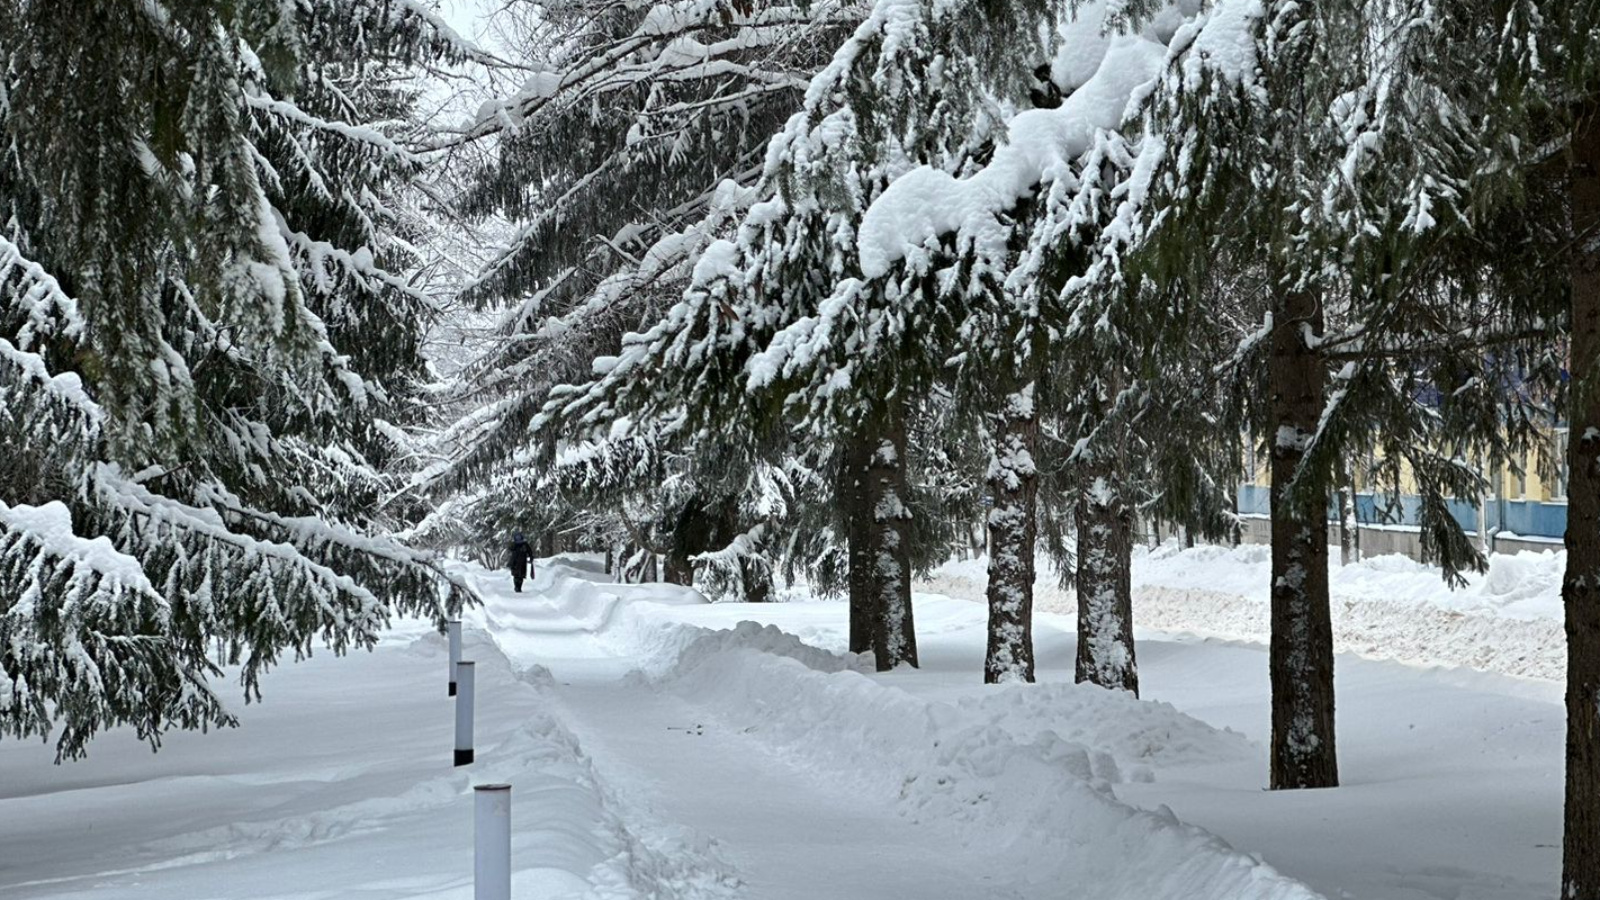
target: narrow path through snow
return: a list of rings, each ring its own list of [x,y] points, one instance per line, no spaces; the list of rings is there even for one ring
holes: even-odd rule
[[[867,900],[902,897],[929,900],[1021,897],[952,835],[933,825],[912,823],[891,806],[869,800],[817,772],[794,767],[748,733],[747,727],[731,726],[707,706],[653,688],[632,672],[644,661],[635,655],[644,640],[609,642],[603,638],[630,590],[659,600],[661,587],[598,586],[593,592],[564,578],[558,589],[554,571],[547,565],[524,595],[507,594],[497,579],[482,579],[477,586],[491,599],[484,618],[491,634],[516,665],[550,669],[562,715],[616,791],[656,814],[715,840],[721,856],[732,864],[741,882],[740,896],[754,900]],[[684,598],[684,618],[694,618],[693,598]]]
[[[600,766],[617,782],[630,785],[662,816],[717,838],[724,857],[736,867],[749,900],[815,900],[819,898],[915,898],[929,900],[1017,897],[949,835],[908,821],[893,810],[863,799],[814,775],[791,768],[758,743],[718,722],[703,708],[674,697],[621,686],[591,683],[563,686],[560,695],[576,731]]]
[[[519,665],[551,670],[563,714],[610,783],[636,804],[714,840],[752,900],[826,897],[841,900],[1052,897],[1071,891],[1098,898],[1312,898],[1311,892],[1199,830],[1180,825],[1167,814],[1142,814],[1111,797],[1111,783],[1125,779],[1118,756],[1134,764],[1127,774],[1149,773],[1140,755],[1173,738],[1230,759],[1249,745],[1176,712],[1092,688],[1057,686],[1063,690],[996,689],[986,706],[920,698],[904,690],[921,672],[868,677],[851,670],[859,661],[838,655],[844,606],[828,602],[744,607],[705,604],[690,596],[660,598],[660,588],[614,585],[547,565],[528,595],[509,595],[494,576],[480,576],[477,587],[489,598],[482,621],[504,652]],[[778,620],[780,627],[732,626],[747,613]],[[971,636],[967,623],[956,622],[962,642]],[[567,627],[576,621],[598,624],[594,630]],[[942,632],[938,617],[931,617],[930,635]]]

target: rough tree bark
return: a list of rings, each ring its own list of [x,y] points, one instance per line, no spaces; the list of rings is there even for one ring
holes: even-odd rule
[[[1573,375],[1568,420],[1568,522],[1565,537],[1567,560],[1562,589],[1568,650],[1566,705],[1567,715],[1564,854],[1561,896],[1567,900],[1597,900],[1600,896],[1600,383],[1600,254],[1593,244],[1600,221],[1600,110],[1593,107],[1584,111],[1573,134],[1570,186],[1572,234],[1584,237],[1571,264],[1571,344],[1568,368]]]
[[[1229,494],[1228,503],[1228,508],[1231,515],[1231,523],[1229,527],[1229,536],[1231,547],[1238,548],[1242,542],[1242,520],[1239,514],[1239,502],[1238,498],[1239,488],[1235,487]],[[1250,473],[1249,478],[1253,481],[1255,473]]]
[[[740,566],[745,602],[756,603],[769,602],[772,596],[773,584],[771,570],[759,562],[748,559],[741,559]]]
[[[1138,693],[1138,672],[1132,629],[1131,584],[1131,555],[1133,540],[1133,513],[1122,493],[1123,450],[1117,437],[1109,434],[1102,442],[1089,448],[1083,471],[1084,480],[1077,504],[1077,564],[1075,580],[1079,600],[1078,619],[1078,648],[1074,680]]]
[[[693,582],[693,569],[686,556],[676,552],[670,552],[664,556],[664,581],[670,584],[691,586]]]
[[[906,435],[905,411],[902,399],[894,398],[886,402],[875,422],[872,449],[866,470],[867,500],[872,513],[867,534],[867,568],[872,606],[872,647],[878,671],[889,671],[903,664],[918,665],[912,606],[909,533],[910,509],[904,504]]]
[[[994,504],[987,517],[991,548],[987,582],[987,596],[989,611],[985,683],[1032,682],[1036,679],[1031,626],[1035,569],[1037,472],[1034,459],[1037,442],[1038,426],[1034,406],[1034,385],[1030,383],[1005,398],[1003,410],[990,418],[994,434],[994,447],[987,478]]]
[[[1341,565],[1350,565],[1353,561],[1353,530],[1355,518],[1354,513],[1353,496],[1342,483],[1337,491],[1336,500],[1340,518],[1340,535]]]
[[[549,558],[555,556],[558,550],[556,529],[552,524],[539,533],[538,555],[543,558]],[[546,472],[553,468],[557,459],[557,444],[554,436],[546,436],[540,446],[540,461],[546,468]]]
[[[714,514],[697,495],[685,505],[674,524],[670,542],[664,553],[664,580],[668,583],[689,586],[693,584],[693,558],[713,547],[716,538],[714,531],[717,525]]]
[[[1272,690],[1271,789],[1334,787],[1338,784],[1335,737],[1332,627],[1328,594],[1326,479],[1299,468],[1322,414],[1327,376],[1323,362],[1305,337],[1322,333],[1323,315],[1318,297],[1306,291],[1292,291],[1280,296],[1275,304],[1269,365],[1271,470],[1271,618],[1270,673]],[[1297,485],[1305,502],[1288,503],[1288,488],[1297,475],[1314,482]]]
[[[873,446],[871,435],[858,435],[844,445],[838,494],[846,522],[848,565],[849,625],[848,649],[853,653],[863,653],[872,651],[873,598],[871,577],[870,535],[872,528],[872,508],[867,487],[867,474]]]

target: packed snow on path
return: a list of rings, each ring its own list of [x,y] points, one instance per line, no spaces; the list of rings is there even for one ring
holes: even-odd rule
[[[1140,633],[1144,700],[1071,683],[1073,620],[1042,613],[1036,626],[1041,685],[982,686],[983,606],[926,593],[915,598],[923,669],[876,675],[845,653],[844,603],[709,604],[688,588],[609,584],[590,559],[541,564],[526,594],[513,594],[504,575],[467,568],[488,601],[468,616],[467,652],[479,665],[477,763],[452,769],[443,641],[422,623],[405,623],[373,653],[287,666],[264,680],[265,703],[241,708],[242,727],[213,735],[175,735],[157,756],[119,732],[92,744],[89,761],[53,766],[48,746],[0,742],[0,897],[463,898],[471,896],[471,784],[511,781],[517,898],[915,898],[1331,898],[1496,900],[1553,896],[1559,860],[1561,706],[1554,682],[1340,657],[1340,749],[1345,788],[1270,794],[1264,787],[1268,712],[1265,651],[1260,645]]]

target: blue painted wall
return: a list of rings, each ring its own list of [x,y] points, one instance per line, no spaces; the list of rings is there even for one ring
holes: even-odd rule
[[[1567,504],[1529,500],[1490,501],[1486,518],[1488,527],[1531,537],[1562,538],[1566,529]],[[1418,522],[1419,500],[1413,496],[1402,496],[1396,520],[1379,517],[1379,501],[1371,494],[1358,494],[1355,501],[1357,518],[1360,523],[1413,526]],[[1270,514],[1270,492],[1268,487],[1252,484],[1240,484],[1238,491],[1238,509],[1241,514],[1266,516]],[[1477,531],[1477,508],[1475,503],[1464,500],[1452,500],[1448,502],[1451,514],[1466,531]],[[1329,519],[1337,522],[1338,514],[1330,502]],[[1387,511],[1388,504],[1386,499],[1383,505]]]

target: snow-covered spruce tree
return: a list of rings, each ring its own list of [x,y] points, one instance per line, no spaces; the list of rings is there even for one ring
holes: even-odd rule
[[[1380,447],[1394,496],[1404,467],[1422,496],[1423,549],[1451,574],[1483,561],[1445,508],[1448,496],[1479,496],[1478,463],[1504,459],[1509,446],[1529,440],[1529,419],[1521,399],[1504,391],[1512,366],[1483,347],[1522,337],[1537,318],[1524,315],[1483,274],[1490,262],[1472,215],[1457,199],[1483,157],[1466,143],[1410,140],[1428,134],[1461,135],[1460,107],[1423,80],[1407,78],[1438,49],[1434,10],[1411,4],[1222,3],[1180,37],[1160,87],[1147,104],[1131,173],[1119,191],[1126,199],[1089,283],[1149,279],[1173,301],[1155,305],[1172,324],[1214,317],[1214,293],[1203,289],[1217,271],[1258,271],[1268,315],[1219,373],[1239,386],[1238,399],[1272,455],[1273,549],[1273,788],[1337,785],[1333,714],[1332,645],[1326,582],[1326,507],[1332,474],[1342,461]],[[1078,298],[1091,312],[1105,292],[1081,291]],[[1149,333],[1152,353],[1179,346]]]
[[[595,359],[617,353],[622,334],[651,325],[682,293],[695,260],[727,214],[714,208],[720,181],[750,181],[758,174],[765,141],[799,106],[805,83],[865,12],[859,3],[711,2],[688,0],[622,5],[592,0],[520,0],[499,13],[525,22],[525,46],[514,48],[533,73],[514,95],[486,104],[475,123],[447,142],[458,146],[494,142],[494,157],[461,202],[468,214],[506,216],[519,227],[465,294],[481,303],[508,305],[503,343],[468,372],[462,386],[467,414],[450,439],[470,434],[428,478],[437,493],[474,492],[483,482],[532,462],[543,472],[559,443],[596,437],[568,429],[582,424],[538,415],[554,385],[585,383]],[[681,492],[683,502],[704,507],[647,526],[688,550],[710,539],[705,526],[741,497],[717,492],[745,484],[744,478],[718,476]],[[547,535],[592,515],[600,498],[575,498],[571,506],[549,491],[515,498]],[[656,432],[654,456],[680,481],[698,470],[689,444],[670,451]],[[605,493],[612,503],[630,497],[636,512],[656,506],[649,497],[661,470],[623,490]],[[527,487],[555,485],[531,471],[517,480]],[[701,529],[680,542],[670,534],[677,523]]]
[[[897,267],[871,257],[854,239],[867,205],[902,173],[922,164],[957,171],[985,152],[1002,109],[1028,97],[1036,61],[1049,58],[1053,13],[1050,3],[946,5],[884,0],[809,87],[806,108],[772,144],[765,181],[778,195],[752,211],[740,236],[738,263],[713,278],[741,293],[758,323],[775,325],[745,367],[751,389],[779,394],[803,427],[820,427],[840,436],[854,513],[852,557],[867,573],[853,599],[870,609],[872,644],[880,669],[916,660],[910,602],[911,524],[907,511],[906,418],[941,377],[946,360],[958,350],[961,306],[938,297],[940,279],[969,277],[982,304],[994,303],[994,286],[981,287],[984,274],[934,270],[926,254]],[[997,447],[988,475],[998,492],[991,516],[1021,543],[1032,535],[1032,418],[1026,380],[1007,376],[1003,411],[989,423]],[[985,667],[990,681],[1032,675],[1026,625],[1032,555],[1008,546],[996,556],[1010,563],[996,593],[1005,600],[994,630],[1006,638]]]
[[[994,105],[977,72],[1010,73],[1009,94],[1025,97],[1032,66],[1019,65],[999,35],[1030,34],[1041,17],[1010,6],[985,10],[888,0],[879,4],[808,88],[805,107],[772,142],[757,193],[735,240],[714,242],[699,257],[691,290],[659,325],[626,341],[620,359],[601,380],[578,394],[571,405],[649,403],[635,398],[659,392],[694,402],[690,415],[706,423],[763,422],[785,411],[795,432],[834,440],[844,464],[839,493],[855,521],[845,530],[851,542],[852,586],[853,623],[869,626],[870,637],[854,634],[852,646],[870,644],[882,669],[916,661],[909,578],[916,532],[909,518],[906,432],[941,367],[952,331],[941,308],[920,303],[922,274],[864,282],[853,242],[854,228],[867,202],[897,174],[924,160],[956,165],[983,141]]]
[[[1559,389],[1569,435],[1566,460],[1569,470],[1567,565],[1562,584],[1567,640],[1565,826],[1561,896],[1573,900],[1600,899],[1600,638],[1600,240],[1600,9],[1580,2],[1481,2],[1462,3],[1440,26],[1441,40],[1453,40],[1477,53],[1480,77],[1462,81],[1469,61],[1464,54],[1445,57],[1431,73],[1437,89],[1468,113],[1462,118],[1474,126],[1465,138],[1497,156],[1466,194],[1467,200],[1514,224],[1539,229],[1533,238],[1495,261],[1497,275],[1518,287],[1533,313],[1558,317],[1541,304],[1556,287],[1570,332],[1563,368],[1571,377],[1547,385]],[[1550,272],[1565,269],[1565,279],[1550,278]]]
[[[900,269],[935,272],[930,292],[959,321],[958,379],[973,397],[993,396],[993,385],[1003,388],[991,410],[1027,410],[1026,417],[1000,415],[989,427],[998,440],[991,471],[1001,473],[992,517],[990,679],[1005,678],[994,663],[1028,658],[1026,631],[1016,625],[1031,594],[1034,526],[1037,516],[1015,465],[1022,436],[1040,427],[1027,421],[1035,416],[1065,451],[1044,462],[1047,485],[1071,484],[1055,492],[1069,508],[1078,507],[1078,553],[1059,552],[1058,564],[1073,556],[1082,578],[1081,593],[1106,602],[1086,607],[1086,659],[1104,659],[1107,665],[1085,667],[1090,679],[1127,687],[1135,685],[1128,581],[1133,503],[1125,443],[1137,396],[1125,371],[1140,354],[1109,322],[1074,323],[1063,316],[1054,295],[1090,265],[1087,250],[1114,200],[1109,190],[1126,155],[1118,156],[1115,131],[1131,101],[1155,81],[1170,37],[1192,8],[1177,5],[1146,27],[1132,28],[1104,4],[1082,4],[1071,19],[1043,18],[1039,27],[1060,33],[1054,60],[1040,71],[1049,81],[1032,94],[1040,109],[1015,111],[995,130],[994,148],[963,168],[925,166],[894,181],[863,217],[859,240],[863,262],[878,277],[901,278]],[[1026,469],[1041,466],[1029,448]],[[1027,404],[1006,395],[1032,393]],[[1051,548],[1065,550],[1060,537],[1051,537]],[[1025,677],[1026,664],[1009,676]]]
[[[392,62],[456,52],[446,32],[408,1],[334,0],[224,4],[181,0],[131,7],[115,2],[54,3],[13,0],[0,9],[0,51],[5,63],[0,123],[0,472],[0,733],[21,737],[59,731],[60,756],[79,757],[96,731],[126,723],[154,745],[168,727],[201,728],[233,721],[208,684],[222,664],[239,664],[248,698],[258,694],[258,675],[287,651],[307,655],[317,637],[337,652],[374,642],[392,610],[442,616],[469,597],[424,557],[377,537],[390,421],[404,420],[425,304],[394,272],[411,261],[383,198],[419,165],[377,125],[406,107]]]

